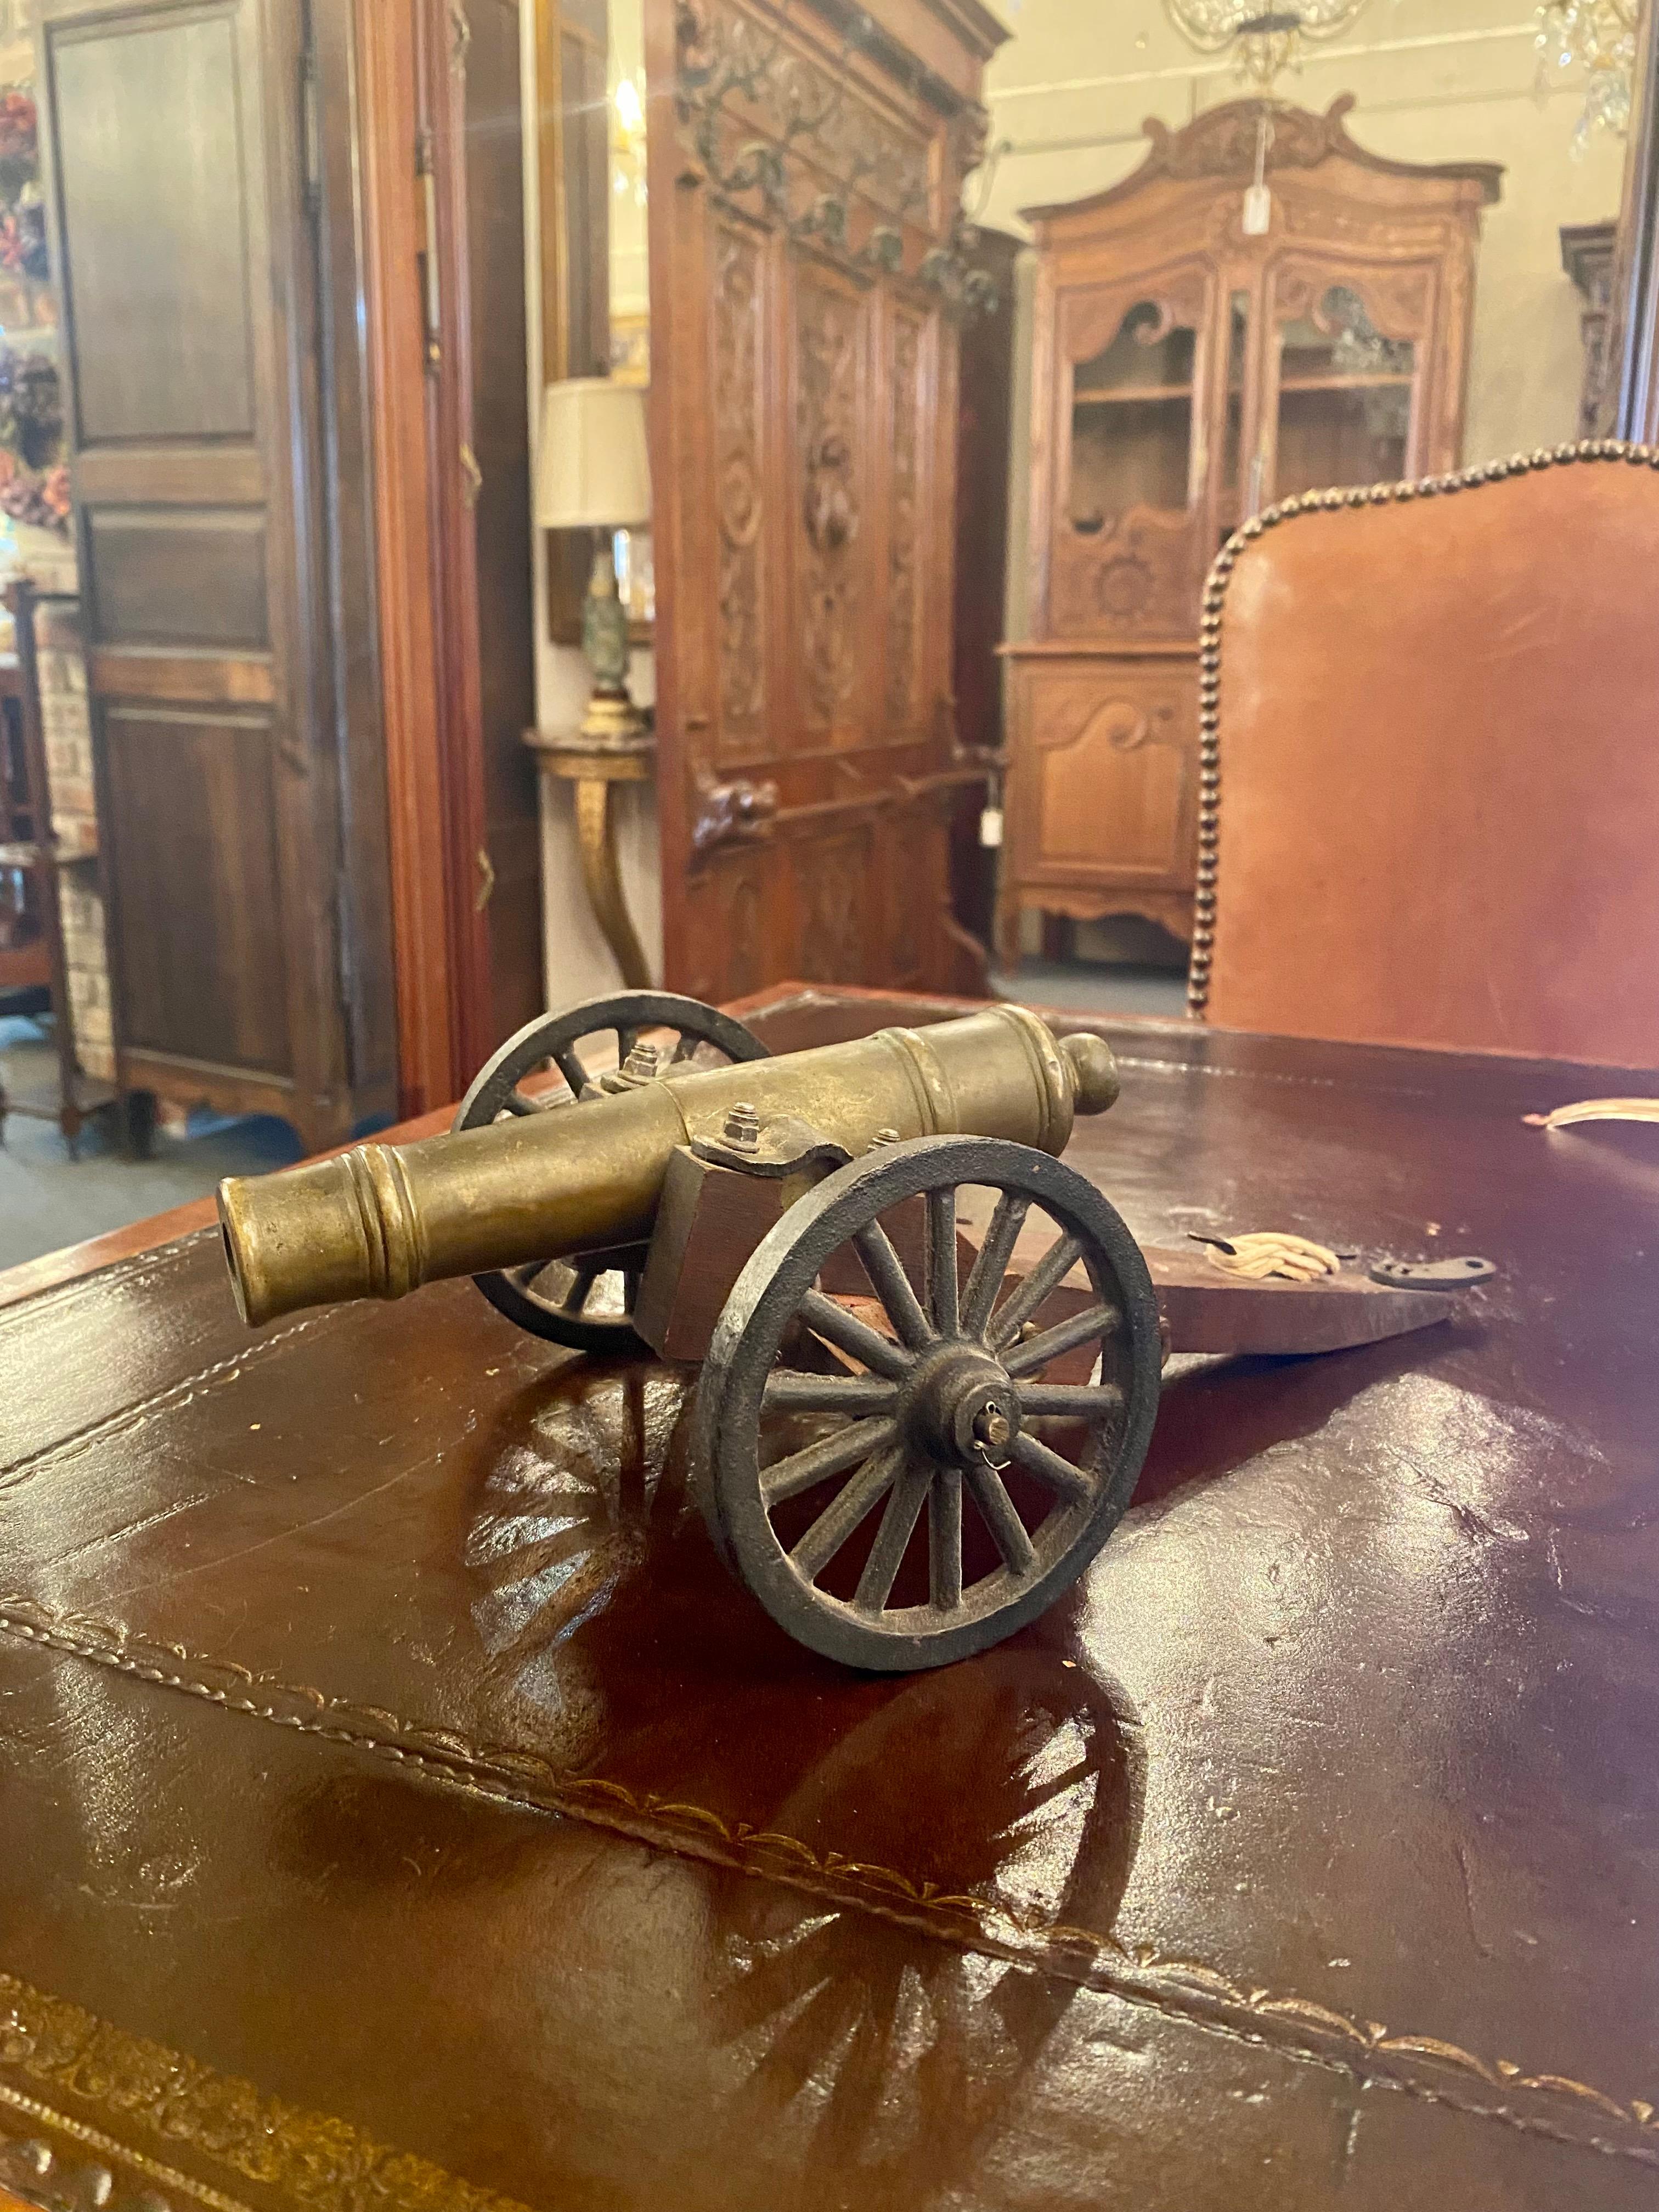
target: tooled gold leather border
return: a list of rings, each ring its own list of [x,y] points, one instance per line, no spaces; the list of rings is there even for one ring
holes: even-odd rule
[[[1659,469],[1659,448],[1605,438],[1567,443],[1450,473],[1396,483],[1318,491],[1285,500],[1249,521],[1227,541],[1210,570],[1203,597],[1200,639],[1200,817],[1194,923],[1188,995],[1188,1015],[1195,1020],[1206,1018],[1216,934],[1221,783],[1220,753],[1223,617],[1231,579],[1246,548],[1268,531],[1297,517],[1334,511],[1393,506],[1468,489],[1562,465],[1587,461],[1612,461]]]
[[[123,2201],[113,2192],[118,2175],[131,2174],[143,2185],[160,2184],[172,2194],[165,2200],[147,2187],[143,2193],[149,2204],[173,2212],[173,2197],[204,2208],[203,2212],[250,2212],[245,2203],[69,2116],[0,2081],[0,2120],[16,2116],[36,2130],[30,2144],[40,2152],[35,2174],[26,2182],[0,2175],[0,2204],[83,2201],[94,2205]],[[69,2171],[58,2154],[57,2140],[43,2143],[42,2133],[108,2161],[101,2169],[90,2164]],[[23,1991],[27,1986],[0,1975],[0,1996],[10,1987]],[[26,2185],[31,2192],[27,2199],[15,2193]]]
[[[200,2062],[109,2024],[82,2008],[0,1972],[0,2069],[58,2097],[68,2097],[162,2145],[177,2144],[210,2166],[313,2212],[526,2212],[514,2201],[459,2179],[423,2159],[392,2149],[337,2118],[286,2104],[245,2080],[220,2075]],[[91,2126],[0,2081],[0,2114],[10,2107],[211,2212],[245,2212],[243,2203],[117,2136]]]
[[[1077,1925],[1028,1919],[985,1898],[947,1893],[897,1870],[813,1850],[800,1839],[599,1778],[563,1775],[546,1759],[325,1696],[175,1645],[159,1645],[81,1614],[55,1613],[23,1596],[0,1595],[0,1636],[90,1661],[131,1677],[394,1762],[432,1779],[496,1801],[557,1814],[675,1854],[792,1887],[834,1905],[872,1914],[959,1948],[1055,1975],[1204,2030],[1349,2075],[1363,2087],[1389,2089],[1557,2142],[1659,2168],[1659,2109],[1642,2098],[1620,2099],[1571,2077],[1484,2057],[1441,2039],[1349,2017],[1314,2001],[1242,1984],[1212,1966]],[[437,2203],[498,2208],[502,2201],[477,2193],[443,2200],[428,2195],[376,2200],[436,2212]],[[314,2152],[308,2205],[343,2212],[356,2198],[315,2194]]]

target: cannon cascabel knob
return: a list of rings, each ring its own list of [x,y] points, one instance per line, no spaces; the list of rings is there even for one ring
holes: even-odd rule
[[[1060,1040],[1060,1049],[1070,1069],[1074,1089],[1074,1111],[1079,1115],[1092,1115],[1105,1112],[1116,1103],[1121,1089],[1115,1057],[1104,1039],[1090,1033],[1074,1033]]]

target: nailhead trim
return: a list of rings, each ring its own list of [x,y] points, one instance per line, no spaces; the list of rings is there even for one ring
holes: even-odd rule
[[[1447,474],[1397,483],[1316,492],[1287,499],[1248,522],[1227,541],[1211,568],[1204,590],[1200,638],[1200,855],[1188,999],[1189,1018],[1206,1018],[1215,935],[1221,787],[1220,724],[1222,620],[1230,580],[1246,546],[1283,522],[1310,514],[1408,503],[1561,465],[1586,461],[1612,461],[1659,469],[1659,447],[1600,438],[1543,448]]]

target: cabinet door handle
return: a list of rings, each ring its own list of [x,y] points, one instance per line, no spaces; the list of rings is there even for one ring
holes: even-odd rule
[[[487,849],[481,845],[477,849],[477,859],[479,873],[479,884],[475,900],[475,911],[481,915],[490,902],[497,878]]]

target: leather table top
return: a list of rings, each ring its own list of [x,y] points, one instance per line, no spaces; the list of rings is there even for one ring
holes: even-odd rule
[[[1311,1362],[1194,1362],[1175,1370],[1136,1504],[1080,1586],[1039,1624],[980,1660],[911,1680],[854,1676],[793,1646],[721,1569],[684,1489],[684,1373],[589,1362],[515,1333],[465,1283],[242,1332],[213,1234],[198,1233],[0,1312],[0,2176],[103,2161],[119,2206],[748,2208],[1627,2208],[1659,2192],[1659,1364],[1655,1340],[1659,1153],[1654,1131],[1540,1133],[1522,1115],[1621,1085],[1568,1068],[1080,1021],[1114,1037],[1125,1096],[1072,1150],[1147,1242],[1269,1227],[1408,1258],[1484,1252],[1501,1272],[1461,1317],[1421,1336]],[[890,1001],[789,1001],[763,1024],[783,1046],[893,1018]]]

